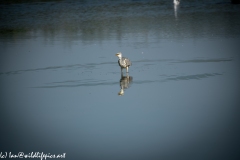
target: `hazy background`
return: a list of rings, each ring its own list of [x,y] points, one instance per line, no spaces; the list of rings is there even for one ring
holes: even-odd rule
[[[56,154],[66,153],[66,159],[96,160],[101,159],[140,159],[198,159],[239,159],[239,143],[240,69],[240,5],[232,5],[229,0],[198,1],[194,0],[182,0],[179,6],[174,6],[171,0],[136,0],[114,1],[34,0],[30,1],[2,0],[0,4],[0,131],[0,152],[24,153],[37,152]],[[120,51],[132,61],[128,76],[125,72],[122,78],[115,54]],[[118,96],[122,87],[124,95]]]

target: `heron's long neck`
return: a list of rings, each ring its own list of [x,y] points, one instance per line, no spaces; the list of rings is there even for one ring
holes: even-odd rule
[[[120,61],[122,58],[122,56],[117,57],[119,58]]]

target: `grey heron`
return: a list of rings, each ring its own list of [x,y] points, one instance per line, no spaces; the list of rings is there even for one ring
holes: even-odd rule
[[[125,68],[126,68],[126,72],[128,73],[128,68],[132,65],[131,61],[127,58],[126,57],[122,57],[122,53],[120,52],[115,55],[119,58],[118,63],[121,68],[121,72],[122,72],[122,69]]]

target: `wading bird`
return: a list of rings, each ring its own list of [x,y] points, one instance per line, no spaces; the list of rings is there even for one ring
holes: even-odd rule
[[[128,58],[122,57],[122,53],[120,52],[115,55],[120,59],[118,61],[120,68],[121,66],[121,71],[122,73],[122,69],[125,68],[126,68],[126,72],[128,73],[128,68],[132,65],[131,62]]]

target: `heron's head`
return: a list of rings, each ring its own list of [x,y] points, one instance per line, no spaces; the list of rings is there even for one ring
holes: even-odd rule
[[[119,96],[123,96],[124,95],[124,91],[121,87],[121,89],[118,93]]]
[[[122,56],[122,53],[120,52],[115,55],[119,58],[123,57]]]

